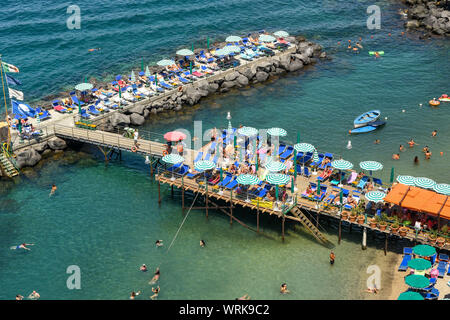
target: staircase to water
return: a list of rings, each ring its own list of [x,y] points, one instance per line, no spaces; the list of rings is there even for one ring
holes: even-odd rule
[[[313,224],[305,215],[298,206],[293,206],[290,210],[290,211],[296,219],[295,220],[299,221],[306,229],[321,243],[325,245],[329,245],[331,244],[329,240],[321,233],[317,227],[313,225]]]
[[[6,176],[11,178],[19,175],[19,172],[13,162],[14,161],[8,152],[3,147],[0,151],[0,167],[2,171]]]

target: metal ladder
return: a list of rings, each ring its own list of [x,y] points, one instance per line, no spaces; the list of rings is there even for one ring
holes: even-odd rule
[[[14,164],[13,161],[14,161],[9,153],[5,147],[5,145],[2,145],[2,147],[0,151],[0,166],[2,170],[7,176],[11,178],[19,175],[19,172],[17,168]]]
[[[298,206],[293,206],[290,210],[291,213],[296,217],[298,221],[302,223],[315,238],[320,242],[325,245],[329,245],[330,243],[328,239],[321,233],[317,227],[313,225],[313,224],[303,213]]]

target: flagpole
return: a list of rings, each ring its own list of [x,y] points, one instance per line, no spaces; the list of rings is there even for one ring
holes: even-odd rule
[[[11,125],[9,120],[8,119],[8,111],[7,106],[5,89],[3,77],[4,70],[3,63],[1,57],[1,53],[0,55],[0,63],[1,67],[0,71],[2,84],[4,99],[5,105],[6,119],[8,126],[8,139],[7,143],[9,147],[9,145],[11,141],[11,134],[10,129]],[[6,80],[6,84],[9,91],[9,87],[7,82]]]

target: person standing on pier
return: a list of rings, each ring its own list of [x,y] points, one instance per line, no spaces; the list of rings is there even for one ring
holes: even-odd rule
[[[134,144],[137,149],[138,146],[138,142],[139,134],[137,128],[134,132]]]

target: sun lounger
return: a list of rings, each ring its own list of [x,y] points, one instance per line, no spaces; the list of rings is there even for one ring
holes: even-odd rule
[[[36,113],[38,116],[40,121],[47,120],[45,119],[51,118],[51,117],[50,113],[46,110],[43,110],[39,107],[36,108]]]
[[[450,260],[449,256],[446,254],[440,253],[438,257],[439,261],[444,261],[449,262]]]
[[[79,101],[76,95],[75,91],[74,91],[70,93],[70,96],[74,104],[83,106],[85,103],[83,101]]]
[[[231,180],[233,176],[230,174],[226,173],[226,177],[217,185],[220,187],[225,187],[225,185],[227,185]]]
[[[290,157],[293,153],[294,152],[294,148],[292,146],[288,146],[285,150],[280,156],[280,158],[285,160]]]
[[[429,291],[431,292],[425,292],[421,293],[425,300],[437,300],[439,296],[440,292],[435,288],[433,288]]]
[[[308,167],[305,166],[303,171],[303,175],[307,177],[310,177],[311,176],[311,172],[309,171]]]
[[[91,104],[88,108],[88,112],[93,115],[98,115],[101,113],[92,105]]]
[[[405,255],[402,260],[400,265],[398,269],[398,271],[406,271],[408,268],[408,263],[412,258],[412,256],[410,255]]]
[[[322,162],[324,158],[324,154],[320,153],[319,155],[318,153],[319,160],[311,163],[311,166],[319,166]]]
[[[366,184],[369,178],[367,176],[363,176],[359,182],[357,186],[357,188],[362,189],[364,189],[364,187]]]
[[[347,184],[349,184],[353,183],[356,179],[358,174],[356,172],[352,172],[350,176],[347,181]]]
[[[448,264],[448,262],[444,261],[440,261],[438,265],[437,269],[439,272],[438,278],[439,276],[439,278],[443,278],[447,270]]]
[[[237,183],[236,177],[233,177],[233,180],[224,187],[228,189],[233,189],[237,186],[238,182]]]
[[[178,169],[182,166],[182,162],[175,164],[168,168],[167,171],[173,172]]]
[[[375,184],[381,186],[383,184],[381,179],[376,178],[372,178],[374,183]]]
[[[406,255],[412,255],[413,253],[413,248],[409,247],[404,247],[403,250],[403,254]]]
[[[189,166],[187,165],[183,165],[179,171],[177,171],[177,174],[180,175],[184,176],[185,175],[189,172]]]
[[[91,116],[87,113],[85,109],[81,109],[80,117],[85,119],[89,119]]]

